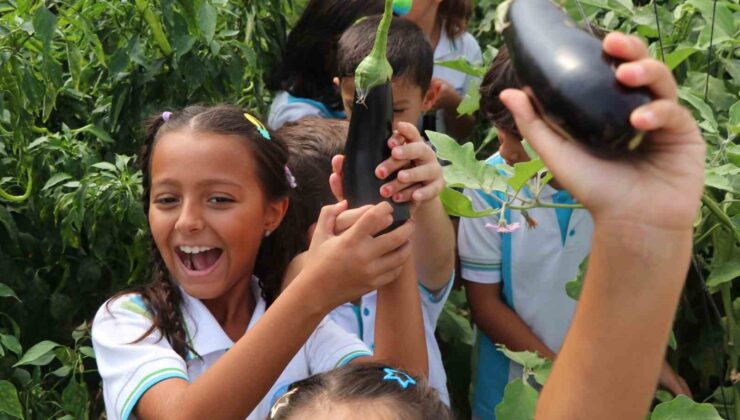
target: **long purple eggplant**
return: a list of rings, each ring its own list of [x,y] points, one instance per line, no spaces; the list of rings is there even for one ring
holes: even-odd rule
[[[625,87],[615,79],[615,69],[618,61],[603,53],[601,41],[581,28],[559,8],[548,0],[513,0],[509,7],[504,24],[503,35],[518,79],[547,123],[557,131],[586,145],[589,149],[602,156],[611,157],[623,156],[637,150],[645,133],[636,131],[628,121],[632,110],[652,100],[648,90]]]

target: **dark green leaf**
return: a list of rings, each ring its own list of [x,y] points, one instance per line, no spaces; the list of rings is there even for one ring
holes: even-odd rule
[[[215,33],[217,21],[217,13],[215,8],[207,0],[202,3],[200,8],[198,11],[198,22],[199,28],[207,43],[210,43],[213,39]]]
[[[12,418],[16,418],[23,419],[22,407],[19,400],[16,389],[12,383],[6,380],[0,380],[0,413],[10,416]]]
[[[10,297],[14,298],[20,302],[20,300],[16,294],[10,287],[3,283],[0,283],[0,298],[9,297]]]
[[[16,244],[18,240],[18,229],[14,220],[12,216],[8,210],[2,205],[0,205],[0,222],[5,228],[11,240]]]
[[[22,352],[22,347],[20,343],[16,337],[12,335],[0,334],[0,343],[6,348],[17,355],[20,356]]]
[[[81,346],[79,350],[81,354],[82,354],[90,358],[95,358],[94,348],[87,346]]]
[[[42,5],[35,13],[33,19],[33,26],[36,34],[42,42],[45,50],[49,49],[53,37],[57,22],[57,17],[44,6]]]
[[[44,191],[55,186],[56,185],[62,182],[72,178],[72,176],[66,173],[61,172],[63,173],[58,173],[54,175],[46,182],[41,191]]]
[[[52,360],[47,358],[50,354],[53,360],[53,350],[61,345],[51,341],[46,340],[38,343],[30,348],[23,356],[20,360],[12,366],[15,367],[26,365],[43,365],[47,364]]]
[[[85,384],[76,381],[73,376],[65,388],[62,393],[62,403],[65,411],[74,418],[84,418],[84,415],[87,410],[88,396]]]

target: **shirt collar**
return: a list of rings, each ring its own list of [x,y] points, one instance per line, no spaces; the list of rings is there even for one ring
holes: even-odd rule
[[[182,308],[187,330],[188,339],[192,347],[196,353],[202,356],[219,351],[225,351],[232,347],[234,343],[228,336],[217,321],[210,312],[202,301],[189,295],[181,288],[183,299],[183,304]],[[256,302],[247,330],[252,327],[260,317],[264,314],[266,307],[266,303],[262,297],[257,277],[252,276],[251,283],[251,290]]]

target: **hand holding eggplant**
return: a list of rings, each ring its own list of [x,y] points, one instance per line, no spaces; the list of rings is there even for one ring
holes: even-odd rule
[[[576,199],[590,210],[595,222],[622,223],[636,227],[650,227],[668,230],[690,230],[695,217],[703,187],[703,170],[705,145],[692,115],[677,103],[676,83],[670,71],[664,64],[649,57],[647,47],[639,38],[614,32],[603,40],[604,53],[626,61],[617,68],[616,77],[623,85],[648,88],[655,97],[653,101],[636,109],[629,117],[634,128],[648,133],[641,155],[632,159],[608,160],[596,157],[579,144],[569,141],[549,127],[535,111],[527,95],[517,90],[505,90],[499,97],[513,114],[520,131],[542,158],[558,180]]]

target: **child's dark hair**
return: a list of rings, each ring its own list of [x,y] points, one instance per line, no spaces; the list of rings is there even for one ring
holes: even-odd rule
[[[166,121],[162,114],[152,117],[146,124],[146,138],[141,154],[141,167],[143,174],[143,203],[145,214],[149,212],[151,184],[151,160],[158,139],[165,133],[185,128],[201,132],[230,135],[243,139],[255,160],[257,177],[267,199],[275,200],[291,195],[291,189],[284,169],[288,159],[288,149],[277,136],[271,134],[271,140],[264,138],[255,125],[246,119],[243,110],[232,106],[222,105],[213,107],[190,106],[178,111],[167,113]],[[153,317],[152,326],[140,339],[144,338],[157,328],[179,355],[186,359],[189,351],[194,352],[187,339],[181,307],[182,297],[179,287],[172,278],[152,237],[153,278],[150,283],[137,288],[132,292],[139,293]],[[295,213],[290,206],[278,228],[268,237],[262,240],[256,260],[253,274],[258,277],[263,296],[268,304],[272,303],[279,293],[284,272],[290,261],[300,250],[305,248],[306,239],[305,232],[297,231]]]
[[[335,406],[342,403],[355,405],[364,409],[370,407],[387,410],[392,417],[386,417],[401,420],[450,420],[454,418],[450,410],[440,399],[437,391],[428,385],[425,380],[413,378],[404,372],[383,364],[371,363],[358,363],[313,376],[292,384],[287,392],[274,403],[269,420],[288,420],[302,412],[324,406]]]
[[[384,0],[309,0],[301,16],[289,35],[279,68],[266,77],[267,86],[272,90],[284,90],[295,96],[312,99],[321,102],[333,111],[341,111],[343,107],[340,94],[331,79],[336,73],[335,59],[338,40],[342,33],[361,17],[382,13],[384,8]]]
[[[332,173],[331,160],[333,156],[343,153],[344,146],[348,130],[348,122],[343,120],[308,117],[283,125],[277,132],[278,136],[283,139],[290,152],[289,165],[295,177],[300,180],[294,195],[295,199],[291,204],[295,209],[298,221],[298,229],[304,232],[317,220],[322,207],[336,202],[329,186],[329,177]]]
[[[504,90],[508,88],[520,88],[521,86],[514,69],[506,45],[502,45],[492,63],[485,75],[480,86],[480,112],[486,120],[492,123],[499,129],[521,138],[516,124],[512,115],[499,99],[499,94]]]
[[[403,77],[421,87],[422,94],[426,93],[431,82],[434,62],[432,46],[421,30],[413,22],[394,16],[388,33],[387,56],[393,70],[393,80],[399,79]],[[360,62],[371,52],[381,16],[377,15],[361,20],[347,30],[342,36],[339,41],[337,53],[337,69],[339,77],[353,77],[356,69]]]
[[[466,32],[468,27],[469,20],[473,10],[473,5],[471,0],[443,0],[439,6],[438,13],[438,18],[443,21],[444,29],[450,39],[454,39]]]

